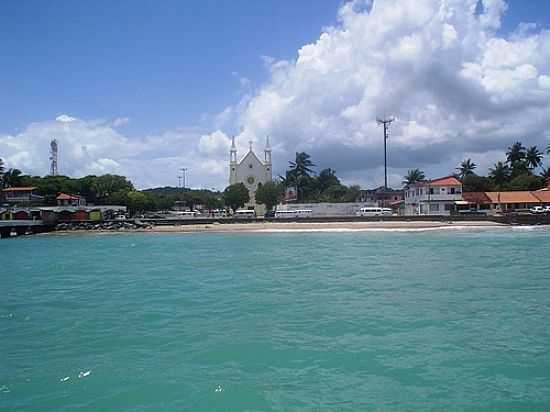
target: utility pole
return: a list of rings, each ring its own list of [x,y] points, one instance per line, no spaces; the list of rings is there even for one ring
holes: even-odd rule
[[[387,145],[388,133],[389,125],[395,120],[392,118],[377,118],[377,123],[383,125],[384,137],[384,187],[386,192],[388,188],[387,179]]]
[[[183,187],[185,190],[186,186],[186,176],[187,168],[180,168],[181,172],[182,170],[183,180]]]
[[[51,162],[50,169],[50,175],[53,176],[57,176],[58,174],[58,144],[56,139],[55,138],[51,140],[50,145],[50,158],[49,158]]]
[[[177,178],[178,176],[178,188],[181,188],[182,178],[183,177],[178,175]]]

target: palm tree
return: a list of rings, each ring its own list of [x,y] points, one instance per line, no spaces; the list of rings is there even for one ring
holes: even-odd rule
[[[313,173],[312,167],[315,166],[310,159],[310,155],[304,152],[296,152],[295,162],[289,161],[290,167],[287,173],[286,181],[293,181],[296,187],[297,193],[299,200],[301,197],[301,184],[305,179],[309,178],[311,173]]]
[[[313,171],[311,168],[315,166],[310,159],[310,155],[304,152],[299,152],[301,153],[296,152],[296,157],[294,162],[290,161],[290,169],[294,171],[297,176],[301,177],[305,176],[309,176]]]
[[[466,176],[474,174],[474,170],[476,169],[477,165],[470,160],[472,159],[469,158],[461,163],[459,167],[455,168],[459,171],[458,176],[459,176],[462,181]]]
[[[19,185],[21,181],[21,177],[22,173],[19,169],[14,168],[10,168],[7,172],[4,173],[2,178],[3,182],[6,187],[10,187]]]
[[[521,142],[517,142],[508,148],[508,149],[506,153],[507,159],[507,161],[511,166],[516,163],[524,160],[526,156],[526,149],[522,144]]]
[[[489,169],[489,177],[493,180],[496,185],[501,185],[505,183],[509,180],[511,173],[509,166],[501,161],[499,161],[492,167],[494,168]]]
[[[537,147],[538,146],[531,146],[526,152],[525,156],[525,160],[530,168],[532,169],[536,169],[537,167],[541,166],[543,157],[544,157],[542,151],[541,153]]]
[[[543,169],[540,175],[546,182],[550,183],[550,167],[548,168]]]
[[[417,168],[413,169],[408,170],[407,174],[404,178],[403,183],[405,185],[410,185],[417,182],[424,180],[425,180],[425,176],[424,172]]]

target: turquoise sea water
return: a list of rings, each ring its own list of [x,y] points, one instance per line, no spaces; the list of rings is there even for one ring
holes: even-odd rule
[[[397,233],[160,234],[37,236],[0,241],[0,411],[324,411],[550,411],[550,230],[507,230]]]

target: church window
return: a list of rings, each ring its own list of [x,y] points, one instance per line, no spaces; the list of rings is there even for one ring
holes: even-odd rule
[[[271,169],[268,168],[265,170],[269,171]]]
[[[249,164],[249,168],[252,169],[253,167],[253,165],[251,164]]]
[[[232,171],[235,171],[235,168],[232,168]]]

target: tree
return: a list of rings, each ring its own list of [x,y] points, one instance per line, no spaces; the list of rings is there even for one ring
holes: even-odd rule
[[[109,195],[120,190],[130,191],[134,190],[132,183],[123,176],[107,174],[97,177],[93,183],[93,189],[99,202],[103,203],[106,201]]]
[[[358,185],[353,185],[348,187],[344,196],[343,199],[344,202],[356,202],[359,198],[361,194],[360,186]]]
[[[9,168],[8,171],[4,173],[2,178],[4,183],[5,187],[12,187],[21,185],[22,180],[23,178],[21,170],[14,168]]]
[[[513,178],[509,183],[505,185],[505,189],[513,191],[519,191],[526,190],[532,191],[540,189],[544,187],[545,185],[544,179],[538,176],[535,176],[531,174],[523,174]]]
[[[458,172],[458,177],[462,180],[467,176],[474,174],[474,170],[475,170],[477,166],[476,164],[472,162],[470,158],[466,160],[462,161],[459,167],[457,167]]]
[[[462,181],[463,185],[463,192],[484,192],[493,190],[493,182],[490,178],[483,176],[479,176],[475,174],[471,174],[466,176]]]
[[[127,206],[129,210],[132,215],[138,212],[142,212],[148,210],[152,210],[154,207],[154,202],[151,197],[147,193],[137,191],[133,191],[129,191],[126,195],[127,199]]]
[[[228,186],[223,193],[223,197],[224,203],[234,211],[244,206],[250,199],[248,190],[243,183],[239,183]]]
[[[321,193],[325,191],[329,187],[333,185],[340,185],[340,180],[338,179],[334,170],[330,168],[325,169],[321,170],[317,178],[318,182],[318,186]]]
[[[540,175],[540,177],[544,179],[547,183],[550,183],[550,166],[549,168],[543,169]]]
[[[532,146],[527,149],[525,156],[525,160],[529,168],[534,169],[535,169],[542,165],[543,153],[538,150],[537,146]]]
[[[312,167],[315,166],[310,159],[310,155],[304,152],[296,152],[295,162],[289,161],[290,168],[286,176],[286,181],[296,186],[298,198],[299,201],[304,199],[304,195],[303,184],[311,177],[310,174],[313,173]]]
[[[526,158],[526,149],[521,142],[517,142],[510,146],[507,150],[506,154],[507,158],[507,162],[511,170],[511,176],[515,177],[529,172],[528,162]]]
[[[504,184],[509,181],[511,175],[511,171],[508,165],[502,162],[503,161],[499,161],[492,167],[494,168],[489,169],[489,177],[493,180],[494,184],[500,186]]]
[[[417,168],[413,169],[408,170],[407,174],[404,178],[403,184],[408,185],[410,185],[420,181],[425,180],[425,176],[424,172]]]
[[[277,205],[281,198],[282,194],[282,189],[281,185],[275,182],[271,181],[264,184],[259,185],[256,191],[255,198],[257,203],[264,204],[267,210],[271,211],[275,205]]]

